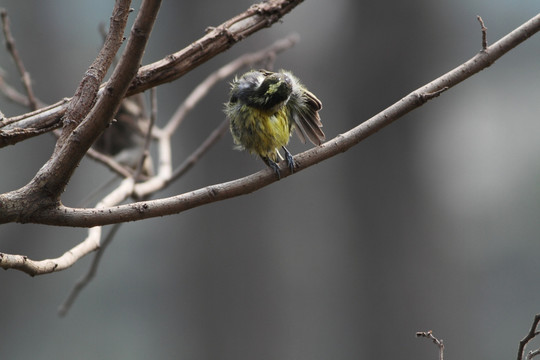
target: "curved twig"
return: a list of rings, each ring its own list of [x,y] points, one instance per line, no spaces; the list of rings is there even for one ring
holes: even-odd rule
[[[35,96],[31,85],[30,74],[26,70],[23,62],[15,45],[15,41],[11,33],[10,24],[9,18],[5,10],[0,10],[0,16],[2,20],[4,36],[6,40],[6,45],[8,50],[11,54],[18,70],[21,76],[21,79],[27,95],[27,99],[29,107],[33,110],[36,110],[38,107],[38,102]]]

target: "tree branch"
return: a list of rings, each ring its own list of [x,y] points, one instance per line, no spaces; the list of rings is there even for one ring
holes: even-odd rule
[[[89,148],[87,154],[88,156],[93,159],[100,162],[111,170],[115,172],[119,175],[123,177],[128,177],[132,176],[133,172],[132,170],[125,167],[113,159],[113,157],[101,153],[101,152],[97,151],[92,148]]]
[[[487,28],[486,28],[482,18],[478,14],[477,19],[479,22],[481,27],[482,37],[482,50],[486,50],[488,45],[487,42]]]
[[[269,0],[252,6],[244,12],[216,27],[211,29],[206,35],[178,52],[171,54],[160,60],[142,67],[138,71],[131,84],[126,97],[164,83],[174,81],[194,68],[209,60],[260,29],[271,26],[304,0]],[[18,128],[24,129],[29,128],[40,129],[44,127],[50,128],[50,121],[59,122],[66,110],[64,102],[59,102],[51,106],[53,110],[49,109],[47,116],[42,115],[40,111],[30,113],[7,119],[4,123],[0,124],[0,131]],[[28,133],[26,137],[17,137],[8,142],[0,142],[0,147],[11,145],[36,135]],[[48,126],[43,125],[44,120],[47,120]],[[100,92],[103,91],[105,85],[102,85]]]
[[[535,357],[539,355],[540,355],[540,349],[535,349],[537,350],[529,351],[529,352],[526,357],[527,360],[530,360]]]
[[[432,331],[431,330],[424,332],[417,332],[415,336],[420,337],[426,338],[432,340],[435,345],[439,348],[439,360],[444,360],[444,344],[442,339],[439,339],[434,336]]]
[[[201,144],[192,154],[185,159],[183,163],[174,170],[170,179],[166,182],[168,183],[172,182],[179,178],[195,165],[196,162],[208,151],[211,146],[225,134],[229,127],[229,122],[226,118]]]
[[[465,80],[474,74],[488,67],[503,55],[540,30],[540,14],[539,14],[463,64],[413,92],[373,117],[349,131],[339,135],[318,147],[313,148],[294,157],[296,165],[295,173],[345,151],[424,103],[446,88],[450,88]],[[38,223],[66,226],[87,227],[144,219],[178,213],[192,208],[242,195],[248,194],[277,181],[271,169],[264,169],[254,174],[235,180],[206,187],[173,197],[99,209],[90,209],[72,208],[61,205],[37,212],[23,220]],[[291,174],[282,161],[280,168],[283,178]],[[7,218],[0,218],[1,222]]]
[[[64,302],[59,306],[58,312],[60,316],[65,316],[69,310],[79,294],[83,288],[87,286],[89,282],[93,279],[96,273],[102,256],[107,247],[111,242],[114,237],[122,224],[117,224],[112,227],[110,231],[104,239],[100,247],[97,251],[93,259],[89,269],[87,273],[77,281],[70,293]]]
[[[124,96],[131,81],[139,68],[142,56],[161,3],[160,0],[144,0],[132,28],[130,37],[120,60],[99,98],[84,121],[73,130],[65,140],[64,145],[58,146],[52,158],[41,168],[30,182],[22,188],[0,196],[0,203],[12,205],[0,208],[0,216],[18,221],[25,221],[33,212],[55,206],[60,202],[59,197],[82,158],[95,140],[108,125],[116,112]],[[117,10],[113,13],[119,16],[128,10]],[[74,110],[75,117],[82,113],[78,110]],[[66,128],[70,128],[74,122],[70,121]],[[3,214],[1,210],[7,210],[8,214]],[[80,100],[83,107],[86,100]],[[66,115],[70,114],[68,109]],[[111,60],[107,54],[107,59]]]
[[[6,41],[6,46],[8,50],[11,54],[18,70],[21,76],[21,79],[27,95],[27,100],[30,107],[33,110],[37,109],[38,103],[33,92],[29,73],[27,72],[25,68],[22,60],[15,45],[15,41],[11,33],[10,27],[10,23],[9,18],[6,11],[3,9],[0,13],[3,25],[3,30]]]
[[[35,177],[39,178],[41,174],[48,178],[44,186],[49,189],[57,189],[63,191],[77,165],[95,140],[111,122],[113,116],[117,111],[130,83],[140,66],[141,60],[161,3],[161,0],[144,0],[132,28],[128,42],[119,62],[100,96],[85,120],[69,137],[59,153],[50,162],[50,170],[45,166]],[[114,54],[107,60],[112,62]],[[64,176],[57,176],[64,173]]]
[[[523,360],[526,345],[534,338],[540,333],[537,329],[540,322],[540,314],[536,314],[528,334],[520,341],[518,351],[517,360]]]
[[[135,177],[127,174],[125,180],[121,182],[119,186],[106,196],[97,204],[95,208],[112,207],[127,199],[130,195],[136,198],[144,198],[164,188],[191,168],[198,160],[217,140],[228,129],[228,121],[224,120],[209,136],[182,164],[173,174],[172,166],[170,139],[174,131],[165,131],[154,127],[153,132],[158,142],[159,164],[158,173],[147,181],[135,184]],[[63,270],[74,264],[77,260],[95,250],[100,248],[101,227],[91,227],[87,237],[79,244],[56,259],[33,260],[26,257],[6,254],[0,254],[0,266],[6,268],[14,268],[34,276]],[[189,102],[190,106],[181,105],[180,108],[184,108],[183,116],[187,114],[204,95],[219,81],[229,76],[243,66],[253,65],[253,63],[275,58],[276,54],[289,48],[296,43],[297,37],[293,35],[277,41],[269,47],[254,53],[246,54],[227,64],[208,76],[192,93],[184,102]],[[153,99],[152,116],[156,119],[156,110],[155,99]],[[173,122],[175,117],[168,121]]]
[[[74,130],[86,116],[90,111],[95,103],[99,88],[118,50],[122,44],[124,39],[124,32],[130,10],[131,0],[117,0],[115,4],[111,18],[109,31],[102,47],[98,55],[85,74],[68,106],[66,113],[63,118],[63,130],[57,142],[54,154],[58,153]]]
[[[157,92],[156,88],[150,89],[150,94],[151,112],[148,127],[146,131],[142,153],[139,160],[134,172],[133,176],[136,181],[140,176],[143,172],[145,163],[145,160],[149,157],[150,153],[149,149],[152,138],[152,131],[154,127],[157,117]]]
[[[170,139],[173,134],[187,114],[191,111],[202,98],[207,95],[211,88],[221,81],[229,77],[241,68],[245,66],[252,66],[256,63],[275,57],[279,53],[288,49],[296,44],[298,37],[295,33],[282,39],[278,40],[266,48],[253,53],[245,54],[225,65],[209,75],[192,91],[178,108],[162,130],[156,132],[156,137],[158,141],[160,157],[160,168],[158,175],[147,181],[136,185],[134,191],[135,198],[142,198],[164,188],[188,171],[209,148],[226,132],[228,123],[224,122],[215,129],[209,136],[173,173],[170,158]]]
[[[82,209],[66,207],[58,203],[53,203],[46,207],[38,207],[44,204],[35,204],[32,196],[13,198],[13,192],[0,196],[0,223],[14,221],[70,226],[90,227],[88,238],[57,259],[34,261],[24,256],[16,255],[0,254],[0,267],[18,269],[33,275],[62,270],[70,266],[79,258],[98,248],[101,235],[101,225],[131,221],[176,213],[209,203],[250,193],[276,181],[273,171],[268,168],[259,172],[243,178],[221,184],[208,186],[188,193],[164,199],[145,201],[117,206],[120,202],[134,192],[137,186],[146,184],[134,184],[133,178],[128,178],[116,189],[93,209]],[[294,157],[298,171],[345,151],[356,144],[415,108],[440,95],[449,88],[487,67],[504,54],[540,30],[540,15],[537,16],[460,66],[410,94],[382,112],[346,133],[339,135],[321,146],[307,151]],[[165,185],[171,177],[170,161],[165,158],[170,155],[169,137],[157,129],[160,150],[169,166],[156,177],[161,177]],[[18,217],[20,210],[13,207],[32,208],[32,211],[26,212],[24,217]],[[285,164],[281,164],[283,177],[290,175]],[[120,101],[123,95],[114,92],[116,101]],[[108,85],[114,84],[112,77]],[[109,105],[115,101],[108,99]],[[88,123],[84,121],[81,126]]]
[[[252,6],[243,13],[210,30],[206,35],[189,46],[176,53],[172,54],[157,62],[142,67],[133,81],[128,91],[128,96],[162,84],[173,81],[220,53],[228,49],[241,40],[263,28],[270,27],[304,0],[269,0]]]
[[[209,90],[219,82],[229,77],[244,66],[251,65],[262,61],[295,45],[299,40],[298,34],[291,34],[285,38],[278,40],[266,48],[254,53],[246,54],[229,63],[211,74],[191,92],[175,112],[163,130],[168,134],[172,134],[177,128],[183,120],[188,112],[193,109],[200,100],[205,97]]]

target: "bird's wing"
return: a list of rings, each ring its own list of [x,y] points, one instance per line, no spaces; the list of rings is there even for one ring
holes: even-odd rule
[[[314,145],[320,145],[325,139],[325,135],[322,130],[322,123],[318,111],[322,109],[322,103],[316,96],[307,90],[303,89],[304,90],[293,91],[289,100],[287,106],[296,126],[297,134],[300,140],[305,143],[306,136]]]

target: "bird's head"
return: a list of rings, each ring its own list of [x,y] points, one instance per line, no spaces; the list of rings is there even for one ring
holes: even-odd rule
[[[240,101],[249,106],[263,110],[275,110],[285,104],[290,97],[293,89],[292,81],[286,74],[267,71],[265,70],[255,70],[247,73],[233,83],[230,102],[234,103]]]

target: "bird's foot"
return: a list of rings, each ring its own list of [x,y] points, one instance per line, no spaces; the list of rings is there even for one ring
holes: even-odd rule
[[[294,170],[295,164],[293,157],[289,151],[284,146],[282,147],[285,153],[286,160],[288,167],[293,174]]]
[[[280,170],[278,164],[274,161],[267,157],[262,157],[263,161],[272,169],[277,176],[278,178],[279,181],[281,177]]]

